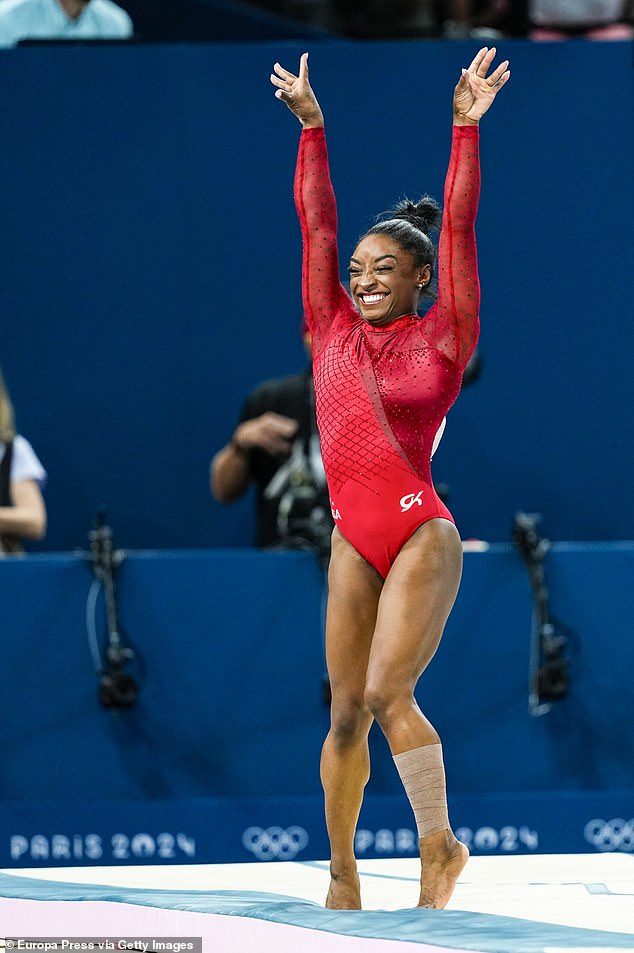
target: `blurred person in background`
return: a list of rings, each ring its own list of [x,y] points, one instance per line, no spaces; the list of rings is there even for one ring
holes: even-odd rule
[[[529,34],[530,39],[546,41],[563,40],[577,37],[594,40],[621,40],[634,38],[634,2],[630,0],[528,0]]]
[[[42,490],[47,478],[46,472],[28,441],[16,431],[13,407],[0,371],[0,555],[23,553],[23,539],[41,540],[45,535],[47,519]]]
[[[527,0],[448,0],[444,5],[444,18],[442,26],[442,35],[450,39],[461,39],[471,37],[485,39],[493,39],[505,36],[514,36],[525,37],[527,30]]]
[[[526,0],[428,0],[370,0],[362,5],[352,0],[331,0],[334,30],[353,36],[378,38],[401,37],[412,37],[460,39],[475,37],[526,36]]]
[[[257,518],[256,545],[260,548],[306,548],[314,550],[324,562],[328,560],[333,523],[317,428],[312,370],[309,365],[301,373],[267,381],[259,385],[246,399],[238,422],[228,443],[214,455],[210,469],[210,487],[212,495],[219,503],[228,504],[240,499],[253,483],[257,494]],[[311,335],[302,320],[302,340],[308,356],[311,352]]]
[[[443,34],[450,39],[467,37],[492,38],[502,36],[526,36],[534,40],[551,41],[579,38],[595,40],[621,40],[634,38],[634,0],[449,0],[446,9],[448,18],[443,25]]]
[[[0,0],[0,47],[11,47],[23,40],[33,39],[46,40],[50,39],[77,40],[98,39],[111,40],[131,38],[133,31],[132,21],[127,12],[110,0]]]

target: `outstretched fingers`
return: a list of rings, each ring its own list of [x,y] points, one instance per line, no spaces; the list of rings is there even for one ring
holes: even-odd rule
[[[297,77],[282,67],[279,63],[275,63],[273,68],[275,72],[270,74],[270,79],[272,84],[279,88],[275,94],[280,99],[284,93],[290,92],[294,83],[297,82]]]
[[[278,76],[271,75],[271,80],[277,80],[278,77],[283,80],[287,82],[291,82],[296,81],[298,77],[294,74],[287,70],[283,67],[277,61],[273,67],[275,72]]]
[[[308,72],[308,53],[303,53],[300,59],[298,76],[291,72],[277,62],[274,64],[273,71],[270,75],[270,81],[276,88],[275,97],[284,102],[300,121],[304,127],[309,126],[323,126],[323,115],[309,81]]]
[[[480,49],[469,66],[467,72],[481,79],[486,79],[489,86],[494,87],[503,85],[510,78],[509,61],[507,60],[503,61],[494,71],[491,75],[487,77],[487,73],[491,66],[497,51],[495,47],[489,48],[485,47]]]
[[[274,71],[270,76],[271,82],[282,90],[289,91],[295,83],[300,82],[308,83],[308,53],[303,53],[300,59],[299,75],[296,75],[283,67],[280,63],[276,62],[273,67]]]
[[[510,78],[509,60],[504,60],[487,75],[492,67],[497,48],[482,47],[478,52],[467,70],[463,69],[461,77],[454,91],[454,121],[463,124],[465,120],[471,123],[478,122],[490,107],[497,94]]]
[[[473,73],[484,78],[496,53],[496,48],[483,47],[477,53],[468,68],[468,72]]]
[[[488,78],[487,81],[491,87],[496,87],[500,88],[510,78],[510,71],[508,68],[510,61],[506,60],[502,62]]]

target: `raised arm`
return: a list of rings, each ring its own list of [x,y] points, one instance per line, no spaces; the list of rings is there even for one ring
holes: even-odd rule
[[[302,289],[304,310],[308,326],[313,338],[313,350],[320,349],[320,339],[328,330],[338,312],[353,309],[350,300],[340,282],[337,240],[337,220],[336,201],[330,177],[322,111],[309,82],[308,71],[308,53],[301,56],[299,74],[295,76],[276,63],[270,81],[278,87],[275,96],[285,102],[302,124],[302,128],[294,184],[294,196],[302,233],[303,247]]]
[[[452,149],[445,184],[443,218],[439,244],[438,269],[438,300],[426,317],[426,336],[448,357],[464,369],[476,345],[479,331],[479,311],[480,295],[475,236],[475,224],[480,188],[479,141],[479,120],[489,108],[499,90],[509,78],[508,61],[504,61],[487,77],[487,73],[495,55],[495,49],[482,48],[477,54],[468,70],[464,70],[454,92]]]

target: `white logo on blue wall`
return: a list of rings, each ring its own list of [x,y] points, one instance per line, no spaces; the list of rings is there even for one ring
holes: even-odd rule
[[[526,826],[515,827],[508,824],[498,829],[488,826],[473,829],[466,827],[457,828],[455,832],[457,838],[468,846],[471,851],[484,851],[504,853],[516,851],[537,850],[539,845],[538,832]],[[367,854],[378,856],[417,856],[419,852],[419,841],[417,832],[407,828],[401,828],[394,830],[383,828],[373,831],[361,828],[356,831],[355,846],[356,853],[360,856]]]
[[[584,828],[585,840],[601,852],[619,851],[634,852],[634,818],[627,820],[620,818],[614,818],[608,821],[596,818],[589,821]]]
[[[472,851],[508,853],[527,850],[534,851],[539,848],[539,832],[526,825],[504,825],[500,828],[484,825],[478,828],[458,827],[454,835]]]
[[[373,831],[367,829],[359,828],[355,835],[355,851],[360,857],[368,852],[378,855],[419,855],[419,841],[417,833],[407,828],[401,828],[394,830],[383,828]]]
[[[74,863],[85,860],[110,859],[116,861],[132,858],[151,858],[168,860],[183,855],[189,858],[196,857],[196,842],[194,838],[182,832],[175,833],[163,832],[154,835],[144,832],[129,835],[118,831],[109,838],[95,833],[66,835],[56,834],[49,836],[38,834],[28,836],[13,833],[10,837],[10,855],[12,860],[55,861],[59,864],[66,862]]]
[[[244,847],[255,855],[258,860],[266,861],[277,860],[291,860],[302,850],[306,847],[309,841],[309,836],[305,829],[299,826],[291,826],[285,829],[280,827],[270,827],[265,829],[254,826],[246,829],[242,836],[242,842]]]

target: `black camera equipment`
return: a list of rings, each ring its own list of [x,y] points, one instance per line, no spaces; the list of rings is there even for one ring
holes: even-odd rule
[[[277,503],[277,523],[278,541],[275,548],[286,549],[305,549],[314,553],[323,567],[327,566],[330,555],[330,543],[333,526],[329,497],[324,475],[323,485],[319,483],[313,468],[310,439],[298,438],[293,443],[289,457],[281,465],[264,490],[264,498]]]
[[[327,565],[330,555],[330,546],[332,530],[332,520],[330,514],[329,498],[323,489],[316,486],[312,480],[297,474],[293,474],[279,502],[277,523],[281,544],[287,548],[306,548],[314,552],[323,563]]]
[[[123,551],[115,549],[111,527],[107,525],[105,509],[101,508],[97,513],[94,529],[89,533],[90,551],[88,558],[95,576],[95,581],[89,597],[87,608],[87,622],[93,659],[99,680],[99,701],[104,708],[111,709],[130,708],[136,701],[139,690],[137,681],[123,669],[136,658],[132,649],[124,645],[117,618],[115,578],[124,557]],[[102,588],[104,593],[108,638],[104,660],[97,644],[95,618],[96,599]]]
[[[550,613],[548,591],[545,577],[544,562],[551,545],[547,539],[540,537],[537,526],[541,519],[540,514],[527,514],[521,511],[515,514],[512,539],[523,560],[527,570],[533,597],[533,616],[529,676],[529,712],[536,716],[548,713],[552,702],[566,698],[569,685],[569,668],[567,656],[568,638],[562,632]]]

